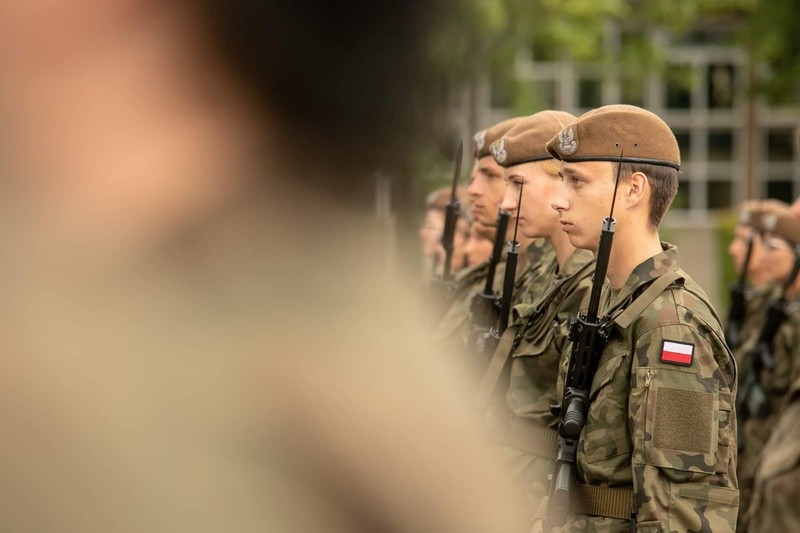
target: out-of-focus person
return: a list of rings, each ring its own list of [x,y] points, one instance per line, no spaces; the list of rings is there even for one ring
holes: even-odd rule
[[[421,78],[427,24],[437,19],[437,3],[319,3],[61,0],[30,3],[14,0],[0,4],[0,172],[3,177],[0,239],[6,258],[2,267],[2,416],[0,530],[35,532],[393,531],[478,532],[505,530],[502,493],[495,491],[479,445],[457,404],[456,387],[412,333],[420,328],[405,291],[363,259],[383,245],[367,213],[372,191],[359,180],[367,166],[391,163],[410,127],[410,83]]]
[[[445,224],[446,208],[451,199],[451,187],[442,187],[431,192],[426,198],[424,219],[418,233],[422,255],[425,263],[424,271],[426,279],[436,275],[440,275],[443,267],[445,252],[441,242]],[[453,241],[453,255],[452,266],[454,273],[469,266],[467,246],[470,238],[471,225],[466,215],[462,214],[457,221]],[[464,188],[457,188],[457,196],[463,203],[466,196]]]
[[[493,160],[490,148],[491,144],[514,126],[522,117],[518,117],[505,120],[473,135],[473,152],[474,160],[467,191],[469,208],[472,221],[472,232],[493,243],[496,235],[498,215],[505,188],[504,169]],[[452,297],[450,304],[433,333],[433,342],[444,347],[443,351],[458,355],[458,365],[466,365],[465,352],[470,334],[472,301],[476,293],[483,289],[488,276],[489,262],[485,261],[462,271],[456,278],[451,291]],[[505,263],[505,257],[497,264],[494,281],[494,291],[498,293],[502,292]],[[510,226],[507,233],[512,234],[514,229]]]
[[[774,427],[780,412],[782,402],[795,378],[800,377],[800,353],[796,340],[800,331],[800,283],[797,279],[789,280],[796,259],[794,248],[782,238],[774,235],[764,235],[759,259],[762,263],[758,268],[762,273],[764,285],[768,288],[766,301],[759,310],[758,327],[751,329],[735,353],[739,358],[739,403],[744,407],[739,411],[740,419],[740,435],[737,474],[740,490],[740,530],[745,531],[744,521],[752,495],[753,481],[758,458]],[[770,308],[782,309],[787,315],[776,315]],[[767,341],[768,331],[774,331],[773,337]]]
[[[767,270],[769,266],[764,259],[765,250],[764,241],[764,233],[757,228],[746,224],[739,223],[735,228],[733,238],[727,250],[736,271],[740,278],[744,269],[745,286],[742,293],[744,302],[744,316],[738,326],[735,336],[736,342],[730,347],[737,361],[740,362],[750,343],[756,337],[761,326],[768,301],[775,287],[769,280]],[[737,326],[734,324],[728,324],[728,328]]]
[[[467,241],[464,247],[464,259],[465,269],[488,261],[492,251],[493,246],[493,242],[487,238],[481,230],[479,225],[472,223],[469,226],[469,232]]]
[[[766,368],[761,377],[768,396],[770,415],[763,421],[753,420],[751,424],[763,430],[755,435],[746,433],[745,453],[750,443],[749,439],[761,437],[759,453],[754,466],[751,494],[748,499],[749,507],[741,530],[757,533],[769,531],[794,531],[800,528],[800,513],[794,497],[800,487],[800,448],[796,445],[800,437],[800,377],[797,370],[800,365],[800,306],[798,302],[800,283],[796,279],[788,289],[786,309],[788,316],[776,333],[770,354],[774,363],[773,368]],[[785,225],[780,229],[787,229],[786,233],[776,230],[776,237],[789,237],[797,233]],[[799,201],[795,201],[791,209],[796,210]]]

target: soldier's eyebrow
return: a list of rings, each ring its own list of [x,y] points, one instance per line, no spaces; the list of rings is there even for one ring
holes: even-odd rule
[[[563,168],[563,170],[559,171],[559,175],[560,177],[564,177],[565,175],[569,175],[582,178],[586,178],[583,174],[576,170],[571,168]]]

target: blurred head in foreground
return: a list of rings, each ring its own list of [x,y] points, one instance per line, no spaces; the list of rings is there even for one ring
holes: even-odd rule
[[[434,357],[415,343],[415,315],[402,290],[386,279],[365,254],[381,248],[359,206],[368,205],[372,193],[361,180],[377,165],[396,164],[409,131],[426,112],[418,80],[426,75],[424,46],[439,9],[435,3],[230,2],[121,0],[10,1],[0,4],[0,171],[3,179],[1,240],[7,259],[3,265],[3,367],[0,404],[6,437],[0,445],[0,464],[5,482],[0,507],[2,531],[482,531],[506,529],[479,446],[457,405],[461,399]]]

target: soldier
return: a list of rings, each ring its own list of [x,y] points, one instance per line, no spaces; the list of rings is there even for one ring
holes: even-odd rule
[[[7,256],[2,265],[2,338],[0,531],[82,533],[194,532],[368,533],[374,531],[468,533],[504,530],[504,515],[487,484],[486,453],[465,432],[464,400],[414,332],[420,327],[406,290],[374,264],[387,240],[374,221],[372,184],[364,179],[378,154],[395,154],[416,129],[401,123],[419,110],[410,97],[424,88],[406,85],[429,57],[417,21],[431,21],[436,1],[409,7],[408,2],[181,2],[62,0],[48,3],[0,2],[0,114],[3,118],[0,243]]]
[[[443,187],[430,193],[426,199],[423,223],[418,232],[423,257],[426,261],[426,278],[440,274],[445,254],[441,241],[445,223],[445,210],[450,199],[451,187]],[[467,217],[459,217],[456,226],[453,242],[453,270],[457,271],[467,266],[467,245],[470,239],[471,225]],[[464,188],[458,188],[457,195],[463,202],[465,194]]]
[[[488,261],[492,251],[493,243],[480,231],[478,226],[470,221],[468,234],[463,251],[465,269]],[[466,214],[463,218],[465,221],[470,214]]]
[[[747,284],[743,287],[744,311],[744,317],[736,334],[737,342],[729,345],[736,359],[740,363],[746,349],[745,342],[757,336],[766,309],[766,305],[774,288],[774,284],[769,283],[766,278],[766,270],[769,266],[764,260],[764,235],[758,228],[739,222],[734,231],[734,237],[727,250],[733,262],[734,267],[740,277]],[[748,245],[750,249],[748,259]],[[737,297],[732,293],[732,298]]]
[[[498,213],[505,189],[504,169],[494,161],[490,149],[491,143],[500,138],[518,122],[521,117],[506,120],[478,133],[474,137],[473,151],[475,159],[467,190],[474,234],[494,241]],[[435,331],[433,338],[435,342],[451,345],[454,352],[462,353],[468,342],[471,315],[470,311],[472,298],[481,288],[486,279],[488,262],[484,262],[460,272],[456,279],[453,301]],[[495,290],[499,292],[502,287],[504,263],[500,262],[495,279]]]
[[[531,239],[542,239],[553,252],[537,269],[522,299],[531,302],[515,306],[513,324],[505,333],[493,359],[501,358],[509,373],[501,372],[499,376],[489,375],[486,379],[504,381],[497,391],[503,394],[503,409],[494,408],[489,415],[498,419],[487,422],[497,434],[499,455],[520,498],[520,520],[524,526],[521,531],[529,531],[534,512],[546,494],[546,476],[550,472],[555,454],[557,421],[549,407],[556,402],[556,383],[560,361],[566,344],[569,319],[577,313],[590,285],[594,259],[591,252],[574,248],[560,226],[557,213],[550,205],[559,184],[559,165],[545,149],[546,142],[566,125],[577,120],[572,114],[556,111],[542,111],[524,119],[494,145],[495,160],[506,168],[507,189],[501,208],[516,214],[520,187],[524,187],[519,212],[519,232]]]
[[[789,292],[789,316],[776,334],[774,352],[776,366],[784,366],[781,370],[773,373],[776,378],[783,372],[782,379],[791,379],[792,383],[779,407],[780,414],[773,418],[770,437],[762,448],[755,467],[753,488],[749,506],[741,530],[756,533],[772,531],[794,531],[800,529],[800,513],[796,504],[796,495],[800,485],[800,455],[797,443],[800,438],[800,380],[797,376],[795,368],[800,357],[800,322],[796,307],[796,295],[800,290],[800,285],[796,280]],[[753,204],[754,211],[772,213],[779,219],[774,230],[777,236],[794,240],[800,235],[800,202],[796,201],[791,207],[776,202],[765,208]],[[787,370],[784,365],[790,361],[794,367]],[[779,365],[778,360],[783,360],[785,364]],[[745,444],[745,451],[749,443],[749,439]]]
[[[778,236],[767,236],[763,258],[765,277],[770,286],[779,288],[786,283],[785,290],[774,290],[772,298],[765,307],[760,326],[745,344],[740,365],[740,384],[738,404],[744,406],[740,413],[742,442],[740,442],[737,471],[741,494],[740,520],[744,518],[751,500],[754,475],[759,456],[777,421],[783,401],[791,385],[800,375],[800,345],[797,341],[800,330],[800,284],[792,270],[797,257],[792,246]],[[741,532],[746,530],[745,526],[740,526]]]
[[[720,320],[702,289],[678,265],[676,247],[660,241],[657,227],[676,193],[680,154],[674,134],[657,115],[635,106],[608,105],[586,113],[548,142],[548,151],[561,161],[562,184],[553,204],[572,245],[597,252],[601,223],[615,201],[616,239],[610,251],[606,282],[601,299],[608,337],[592,379],[587,418],[577,445],[577,485],[569,484],[573,498],[563,531],[629,531],[634,522],[640,531],[734,531],[738,501],[735,467],[735,423],[733,399],[736,391],[736,364],[724,341]],[[559,397],[564,391],[568,368],[562,367],[559,378]],[[617,171],[619,191],[614,190]],[[539,516],[547,516],[543,505]],[[560,527],[554,519],[547,524]]]
[[[800,508],[797,504],[797,495],[800,491],[800,403],[800,380],[794,381],[784,402],[784,408],[760,456],[755,475],[754,490],[742,530],[751,533],[769,533],[777,531],[800,531]],[[795,329],[794,346],[800,345],[800,340]]]

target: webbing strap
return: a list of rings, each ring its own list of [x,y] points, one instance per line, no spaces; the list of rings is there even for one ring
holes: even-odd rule
[[[624,329],[628,328],[635,319],[650,305],[654,302],[657,297],[673,283],[678,280],[683,278],[683,274],[677,271],[673,271],[665,274],[656,279],[652,284],[623,311],[613,320],[620,328]]]
[[[635,507],[633,490],[576,484],[576,497],[573,503],[573,513],[627,520],[631,520]]]
[[[504,370],[507,359],[510,357],[511,349],[513,343],[516,335],[517,327],[512,326],[506,329],[494,353],[487,369],[482,378],[475,400],[475,404],[476,412],[483,414],[491,401],[496,386]]]
[[[506,426],[501,438],[501,444],[545,458],[555,460],[558,452],[558,435],[557,431],[540,426],[532,421],[524,419],[514,418]]]

